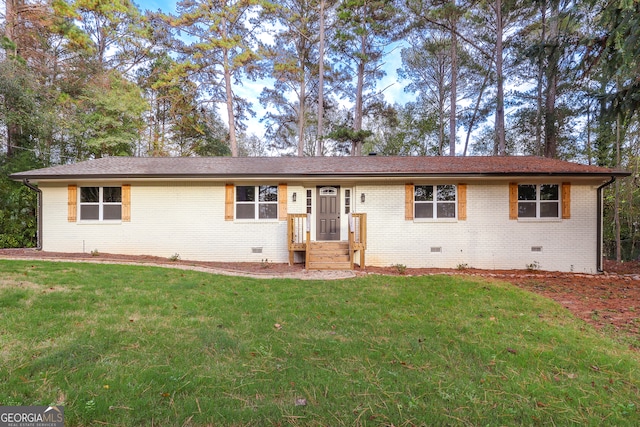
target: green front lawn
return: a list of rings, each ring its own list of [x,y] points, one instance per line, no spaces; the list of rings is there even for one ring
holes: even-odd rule
[[[599,334],[555,303],[505,283],[445,276],[415,277],[374,276],[338,281],[259,280],[149,267],[15,261],[0,261],[0,405],[65,405],[66,425],[242,426],[289,425],[311,426],[512,425],[639,425],[640,355]]]

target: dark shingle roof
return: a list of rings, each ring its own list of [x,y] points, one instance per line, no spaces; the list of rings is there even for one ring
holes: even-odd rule
[[[515,156],[511,157],[404,157],[366,156],[362,157],[300,157],[233,158],[229,157],[184,158],[111,157],[85,161],[73,164],[33,170],[12,174],[11,178],[15,180],[82,179],[109,178],[179,178],[296,177],[354,177],[359,176],[382,177],[425,176],[519,176],[545,175],[570,176],[628,176],[629,172],[538,157]]]

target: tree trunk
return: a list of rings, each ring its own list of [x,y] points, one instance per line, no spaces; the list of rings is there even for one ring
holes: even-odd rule
[[[319,28],[320,32],[319,37],[319,69],[318,92],[317,123],[317,129],[316,156],[323,156],[323,126],[324,104],[324,60],[325,16],[325,0],[320,0],[320,19]]]
[[[298,117],[298,157],[304,157],[304,141],[305,119],[306,90],[306,80],[304,76],[304,72],[302,72],[302,76],[300,84],[299,104]]]
[[[503,37],[502,0],[495,0],[496,26],[496,64],[497,86],[497,101],[495,117],[495,130],[496,146],[493,153],[502,156],[506,155],[505,130],[504,94],[503,56]]]
[[[225,87],[226,104],[228,119],[229,133],[230,149],[232,157],[238,157],[238,149],[236,135],[236,131],[234,109],[232,84],[231,67],[229,59],[229,50],[225,48],[223,51],[223,67]],[[228,40],[227,24],[226,20],[224,18],[220,25],[223,40]]]
[[[559,64],[559,11],[559,5],[557,4],[552,6],[549,27],[549,41],[546,43],[551,47],[551,51],[548,56],[548,63],[546,67],[547,73],[547,82],[544,119],[545,147],[544,155],[549,158],[553,158],[557,157],[557,129],[555,103],[556,105],[557,88]]]
[[[614,218],[615,228],[616,250],[616,260],[618,263],[622,261],[621,234],[620,211],[620,181],[616,179],[615,186]],[[620,150],[620,129],[621,125],[620,114],[618,112],[616,122],[616,167],[619,168],[621,163]]]
[[[361,59],[359,60],[357,74],[357,81],[355,105],[354,129],[357,133],[362,130],[363,114],[363,98],[364,84],[365,62],[364,58],[366,55],[366,35],[361,35]],[[352,156],[360,156],[362,151],[362,141],[352,141]]]
[[[592,142],[591,141],[591,125],[592,127],[591,118],[591,101],[589,101],[587,105],[586,118],[586,129],[587,133],[586,146],[586,152],[589,166],[593,164]]]
[[[451,79],[450,102],[449,137],[449,156],[455,156],[456,142],[456,134],[457,124],[456,120],[457,110],[457,78],[458,74],[457,55],[457,17],[454,17],[451,33]]]
[[[445,136],[446,118],[445,107],[446,103],[444,86],[442,83],[440,86],[439,103],[438,122],[438,155],[442,157],[443,153],[445,144]]]
[[[18,49],[16,40],[17,14],[19,3],[18,5],[19,0],[6,0],[5,21],[5,37],[14,44],[12,47],[6,49],[6,58],[16,57],[18,53]],[[12,157],[16,153],[14,148],[18,147],[20,136],[20,128],[18,125],[11,123],[7,123],[7,157]],[[11,102],[5,99],[5,106],[9,112],[13,109]]]
[[[549,158],[553,158],[557,157],[557,132],[555,107],[557,88],[557,74],[549,75],[547,93],[545,103],[545,121],[544,125],[545,133],[545,150],[544,155]]]
[[[488,83],[489,79],[489,72],[487,72],[477,97],[476,102],[471,120],[467,131],[463,154],[464,158],[467,154],[468,146],[471,135],[476,119],[478,115],[479,108],[481,103],[484,91]]]
[[[238,149],[237,145],[235,121],[233,99],[231,76],[231,72],[229,68],[228,57],[228,53],[225,49],[224,56],[225,54],[224,61],[225,62],[224,69],[224,76],[226,92],[226,102],[228,118],[230,145],[231,153],[232,157],[238,157]]]
[[[542,122],[544,73],[544,60],[541,54],[538,60],[538,66],[536,106],[535,131],[536,142],[535,151],[536,155],[541,156],[543,152],[542,147]],[[540,6],[541,18],[541,38],[542,42],[546,42],[546,8],[547,10],[546,1],[542,1]]]

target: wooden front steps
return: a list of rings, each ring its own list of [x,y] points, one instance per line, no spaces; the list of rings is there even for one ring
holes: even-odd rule
[[[351,265],[349,251],[349,242],[328,242],[310,242],[306,268],[309,270],[351,270]]]

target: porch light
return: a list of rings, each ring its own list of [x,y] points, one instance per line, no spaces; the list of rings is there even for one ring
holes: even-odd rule
[[[361,193],[360,199],[361,197],[361,202],[364,203],[365,201],[365,193]]]
[[[293,192],[292,197],[292,201],[295,202],[296,202],[297,198],[297,193],[295,192]]]

